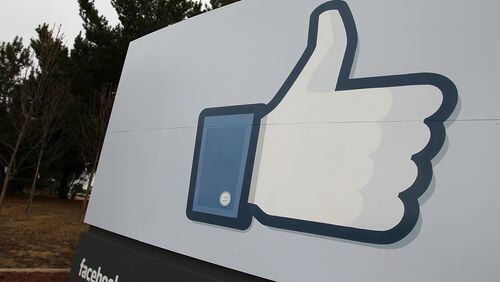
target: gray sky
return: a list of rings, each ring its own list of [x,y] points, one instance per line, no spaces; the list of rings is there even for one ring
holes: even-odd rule
[[[74,39],[82,28],[82,23],[78,13],[78,7],[77,0],[0,0],[0,41],[11,41],[17,35],[22,36],[25,43],[29,42],[29,38],[33,37],[35,33],[34,29],[40,24],[46,22],[50,24],[62,25],[62,29],[68,46],[72,46]],[[101,14],[105,15],[112,25],[116,25],[118,21],[116,13],[110,3],[110,0],[95,0],[96,6]]]

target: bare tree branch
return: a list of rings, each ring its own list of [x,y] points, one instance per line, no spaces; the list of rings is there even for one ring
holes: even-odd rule
[[[62,50],[60,43],[62,40],[62,34],[59,29],[52,28],[52,30],[44,30],[47,32],[39,32],[40,36],[38,48],[35,52],[37,53],[37,65],[34,65],[25,71],[19,95],[20,106],[17,114],[13,109],[10,117],[16,118],[13,126],[16,130],[17,134],[11,155],[8,162],[6,176],[4,180],[0,194],[0,212],[5,197],[9,182],[20,166],[43,142],[41,141],[34,142],[31,148],[26,150],[22,149],[23,156],[18,156],[26,137],[32,133],[31,127],[38,117],[45,102],[51,91],[59,91],[60,78],[56,72],[56,63]]]
[[[82,131],[81,138],[78,142],[82,153],[82,157],[88,166],[89,176],[89,180],[87,186],[85,198],[82,205],[81,216],[81,220],[83,221],[85,215],[89,197],[92,189],[92,183],[96,170],[108,124],[116,92],[114,87],[108,84],[103,86],[101,89],[91,101],[88,111],[85,115],[80,115],[80,126]]]
[[[0,144],[5,146],[11,150],[15,149],[14,148],[12,145],[5,141],[0,140]]]
[[[2,166],[6,166],[8,163],[7,159],[3,157],[0,155],[0,160],[2,164]],[[2,168],[1,168],[2,170],[4,169]]]

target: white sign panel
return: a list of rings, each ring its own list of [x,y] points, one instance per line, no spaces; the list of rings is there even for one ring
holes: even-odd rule
[[[292,281],[383,281],[472,281],[495,281],[500,260],[500,208],[497,204],[500,131],[500,86],[494,83],[500,74],[500,38],[493,36],[500,23],[497,1],[485,0],[472,6],[466,1],[337,0],[287,1],[245,0],[201,15],[166,28],[132,42],[128,52],[89,207],[86,223],[154,246],[269,279]]]

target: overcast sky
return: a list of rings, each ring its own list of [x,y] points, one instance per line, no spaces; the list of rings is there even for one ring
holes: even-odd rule
[[[35,27],[45,22],[51,24],[62,25],[62,31],[64,32],[66,41],[68,46],[72,46],[74,39],[82,28],[82,22],[78,14],[78,7],[77,0],[0,0],[0,42],[5,41],[11,41],[17,35],[22,37],[27,44],[29,39],[35,35]],[[101,14],[105,15],[111,25],[116,25],[118,21],[116,13],[110,3],[110,0],[95,0],[96,6]]]

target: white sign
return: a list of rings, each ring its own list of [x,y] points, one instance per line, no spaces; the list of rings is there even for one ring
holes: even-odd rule
[[[500,39],[498,35],[500,1],[486,0],[476,5],[460,0],[412,1],[408,0],[290,1],[243,0],[147,35],[130,43],[89,206],[86,223],[157,247],[269,279],[289,281],[497,281],[500,258],[499,192],[500,86],[497,82],[500,72]]]

